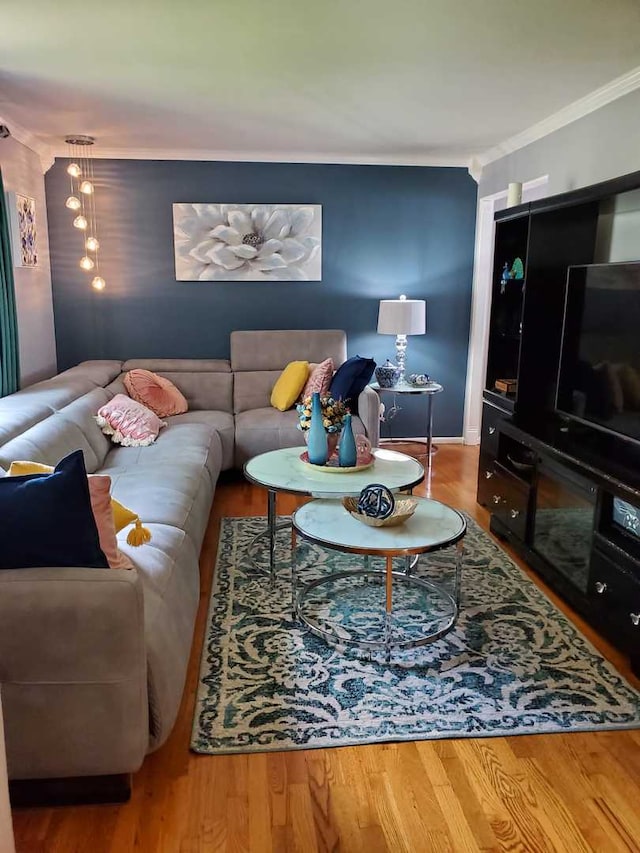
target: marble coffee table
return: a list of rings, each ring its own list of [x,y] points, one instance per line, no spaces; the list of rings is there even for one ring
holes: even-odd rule
[[[318,499],[327,499],[358,496],[364,487],[372,483],[381,483],[394,492],[409,490],[424,480],[424,467],[414,458],[392,450],[380,449],[372,451],[376,460],[371,467],[359,472],[339,473],[318,470],[302,462],[300,456],[305,448],[300,446],[272,451],[254,457],[244,465],[244,475],[249,481],[267,489],[268,498],[267,529],[256,536],[249,548],[255,562],[255,553],[267,537],[269,549],[269,574],[272,584],[275,583],[275,558],[276,536],[278,530],[290,527],[290,521],[277,523],[277,492],[309,496]]]
[[[314,500],[297,509],[292,518],[292,614],[315,634],[328,641],[355,646],[369,651],[384,650],[388,662],[393,649],[408,649],[434,642],[454,627],[459,613],[461,573],[466,522],[460,513],[440,502],[425,498],[416,498],[418,504],[414,515],[403,524],[393,527],[370,527],[350,515],[339,500]],[[298,538],[332,550],[365,557],[365,566],[341,571],[327,571],[312,565],[308,567],[316,576],[300,585],[298,558]],[[457,550],[449,572],[429,577],[412,574],[410,556],[435,552],[453,546]],[[394,611],[394,584],[403,586],[398,591],[405,599],[397,616]],[[405,557],[403,570],[393,570],[396,557]],[[384,568],[373,568],[374,557],[384,557]],[[453,581],[448,590],[444,581]]]

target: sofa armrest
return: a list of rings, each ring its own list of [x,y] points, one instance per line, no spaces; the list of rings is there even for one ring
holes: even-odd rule
[[[148,722],[147,675],[142,582],[136,571],[75,568],[43,568],[0,571],[0,666],[9,776],[17,779],[101,775],[132,772],[139,767],[148,748]]]
[[[380,400],[378,395],[370,386],[366,386],[362,393],[358,396],[358,413],[364,425],[368,439],[370,440],[372,447],[377,448],[379,444],[380,434]]]

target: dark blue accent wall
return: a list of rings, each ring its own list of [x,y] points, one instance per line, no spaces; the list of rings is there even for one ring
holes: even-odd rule
[[[394,355],[394,338],[376,334],[378,300],[400,295],[427,300],[427,335],[409,338],[407,372],[428,372],[446,387],[434,404],[434,434],[459,437],[462,430],[470,309],[477,186],[466,170],[459,168],[172,161],[94,160],[101,267],[108,288],[100,294],[90,288],[91,275],[79,270],[83,236],[72,225],[72,213],[63,206],[70,189],[65,160],[58,160],[46,176],[46,187],[59,370],[85,359],[143,357],[229,357],[229,334],[233,329],[294,328],[343,328],[348,332],[350,354],[372,355],[379,363]],[[323,281],[310,283],[176,282],[174,270],[172,210],[173,202],[306,203],[323,205]],[[424,398],[403,399],[404,409],[393,422],[393,435],[424,435]]]

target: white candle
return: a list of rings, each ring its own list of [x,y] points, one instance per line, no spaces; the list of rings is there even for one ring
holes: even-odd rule
[[[510,182],[508,186],[507,207],[519,205],[522,201],[522,182]]]

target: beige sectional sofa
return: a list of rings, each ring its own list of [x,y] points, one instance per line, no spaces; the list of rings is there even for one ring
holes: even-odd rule
[[[19,569],[0,572],[0,683],[2,688],[9,773],[14,780],[122,774],[137,770],[147,752],[161,746],[173,727],[182,696],[199,596],[199,554],[219,473],[262,451],[303,443],[294,412],[275,412],[268,403],[273,382],[290,359],[322,360],[330,354],[338,364],[347,357],[344,332],[286,332],[233,332],[230,360],[148,359],[85,362],[57,376],[0,400],[0,468],[6,470],[12,461],[29,459],[54,465],[71,451],[82,448],[88,472],[111,475],[113,496],[138,513],[153,535],[150,544],[135,549],[126,544],[126,530],[119,535],[120,545],[136,566],[133,572],[76,567]],[[170,378],[186,396],[190,412],[170,418],[153,446],[128,448],[113,445],[97,426],[92,415],[113,395],[124,390],[121,374],[135,367],[145,367]],[[367,433],[375,447],[378,441],[378,401],[369,388],[360,396],[356,428]]]

